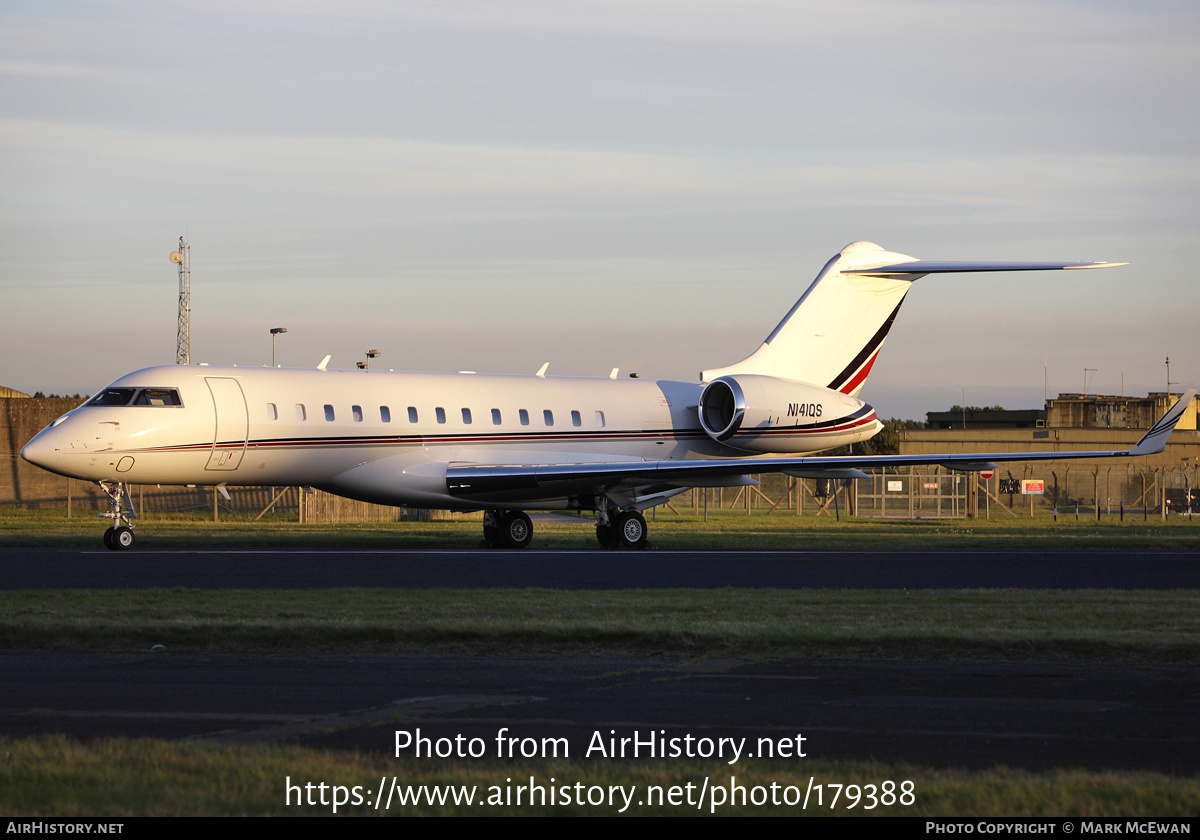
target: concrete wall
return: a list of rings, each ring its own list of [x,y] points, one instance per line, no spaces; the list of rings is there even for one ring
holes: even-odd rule
[[[1110,428],[1147,429],[1165,413],[1179,395],[1159,392],[1140,398],[1095,395],[1061,394],[1055,399],[1047,400],[1046,424],[1047,428]],[[1197,430],[1197,407],[1200,399],[1194,398],[1176,428],[1182,430]]]
[[[55,419],[80,404],[80,400],[65,398],[0,398],[0,439],[3,443],[4,470],[0,483],[0,505],[15,505],[24,509],[63,506],[70,480],[47,472],[21,459],[19,453],[22,446],[39,431]],[[81,501],[99,496],[91,486],[83,482],[75,481],[77,495]]]

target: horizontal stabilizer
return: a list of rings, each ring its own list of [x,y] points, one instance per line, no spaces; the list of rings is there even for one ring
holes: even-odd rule
[[[994,261],[931,261],[917,260],[887,265],[842,269],[843,274],[870,276],[919,275],[964,272],[989,272],[1088,269],[1114,267],[1129,264],[1125,262],[1050,262]]]

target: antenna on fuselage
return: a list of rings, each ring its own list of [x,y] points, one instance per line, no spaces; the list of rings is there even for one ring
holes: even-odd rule
[[[176,364],[190,365],[190,244],[180,235],[179,242],[179,250],[170,253],[170,261],[178,265],[178,304]]]

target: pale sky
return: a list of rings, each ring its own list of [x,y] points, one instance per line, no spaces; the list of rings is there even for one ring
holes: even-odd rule
[[[283,365],[353,367],[366,349],[382,349],[376,368],[531,373],[548,360],[551,374],[606,376],[610,369],[694,381],[700,369],[730,364],[754,350],[833,253],[861,238],[922,259],[1121,260],[1132,265],[1105,271],[927,277],[917,282],[861,395],[884,416],[916,417],[961,402],[1030,409],[1060,391],[1100,392],[1138,394],[1166,388],[1165,356],[1177,387],[1200,386],[1200,292],[1189,259],[1200,227],[1200,9],[1195,2],[772,2],[765,0],[448,2],[7,2],[0,5],[0,385],[32,391],[93,393],[123,372],[174,361],[177,279],[168,257],[182,233],[192,242],[192,361],[252,365],[270,362],[270,327],[287,326],[277,345]]]

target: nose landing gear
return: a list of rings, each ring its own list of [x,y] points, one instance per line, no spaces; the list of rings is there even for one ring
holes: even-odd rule
[[[126,550],[132,547],[135,541],[132,518],[137,518],[126,485],[121,482],[98,481],[97,483],[108,497],[111,510],[99,516],[113,520],[113,526],[104,531],[103,540],[105,547],[111,550]]]

